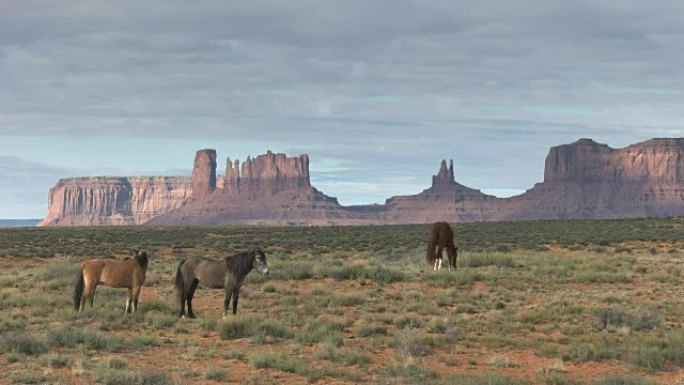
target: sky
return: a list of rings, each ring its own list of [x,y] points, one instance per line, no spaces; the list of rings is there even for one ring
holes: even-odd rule
[[[0,218],[43,218],[47,211],[48,190],[62,177],[101,175],[189,175],[196,149],[216,148],[221,171],[226,157],[242,159],[269,151],[310,155],[312,185],[344,204],[381,203],[389,196],[415,194],[428,187],[442,159],[454,159],[456,181],[498,196],[516,195],[542,181],[544,159],[550,147],[588,137],[617,148],[656,137],[684,137],[684,2],[628,0],[519,0],[513,1],[463,0],[261,0],[239,1],[201,0],[1,0],[0,11]]]

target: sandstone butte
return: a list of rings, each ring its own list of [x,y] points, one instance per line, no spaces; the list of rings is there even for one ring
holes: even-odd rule
[[[383,205],[341,206],[336,199],[325,195],[311,185],[309,175],[309,159],[307,155],[292,157],[271,152],[240,162],[227,159],[225,175],[217,175],[216,151],[209,149],[197,151],[192,174],[188,177],[89,177],[62,179],[50,190],[48,214],[40,226],[107,225],[151,224],[156,225],[224,224],[240,223],[280,225],[336,225],[424,223],[445,220],[450,222],[555,219],[684,216],[684,138],[658,138],[639,143],[620,149],[614,149],[589,139],[581,139],[573,143],[551,148],[546,158],[544,180],[521,195],[508,198],[498,198],[457,183],[454,178],[453,162],[442,161],[437,175],[433,176],[431,187],[416,195],[391,197]]]

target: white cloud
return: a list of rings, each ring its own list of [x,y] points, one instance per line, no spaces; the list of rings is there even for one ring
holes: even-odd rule
[[[458,181],[475,188],[525,190],[541,179],[544,156],[549,147],[588,136],[617,147],[656,136],[683,136],[684,44],[684,2],[603,1],[597,2],[522,0],[508,6],[498,1],[316,0],[227,2],[210,0],[197,2],[112,0],[82,1],[9,0],[0,2],[0,138],[28,142],[34,138],[70,140],[84,147],[45,162],[82,158],[93,141],[149,140],[163,142],[171,139],[217,147],[221,156],[252,154],[260,147],[312,153],[312,173],[316,162],[331,159],[345,163],[344,183],[366,186],[375,183],[388,183],[382,192],[406,193],[402,186],[383,179],[400,175],[428,180],[442,158],[455,158]],[[163,171],[163,145],[149,158],[155,166],[117,165],[122,172]],[[372,187],[337,192],[332,185],[325,191],[347,201],[375,198]],[[98,149],[105,162],[123,155],[100,145]],[[48,148],[36,148],[21,159],[35,158]],[[192,158],[191,154],[167,154],[174,158]],[[184,167],[174,160],[171,169]]]

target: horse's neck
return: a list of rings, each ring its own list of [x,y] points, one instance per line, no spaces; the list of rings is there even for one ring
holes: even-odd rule
[[[246,256],[245,258],[240,258],[239,261],[238,267],[237,269],[239,274],[242,276],[246,275],[252,270],[253,266],[253,257]]]

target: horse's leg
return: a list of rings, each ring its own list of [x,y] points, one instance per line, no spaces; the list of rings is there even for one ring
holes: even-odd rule
[[[442,265],[443,261],[443,253],[444,247],[442,246],[441,245],[438,249],[437,256],[438,266],[437,270],[441,270]]]
[[[448,247],[449,260],[450,270],[451,270],[452,265],[455,271],[456,269],[456,259],[457,257],[455,248],[451,247],[449,249]]]
[[[232,296],[234,292],[234,288],[231,287],[231,288],[226,289],[226,292],[224,301],[223,314],[223,318],[225,318],[227,314],[228,308],[230,302],[231,294]]]
[[[125,314],[127,314],[131,312],[132,302],[132,288],[128,288],[128,295],[126,299]]]
[[[87,297],[91,307],[94,307],[94,299],[95,291],[97,284],[96,282],[93,282],[87,291]]]
[[[240,288],[239,286],[237,287],[236,287],[233,293],[233,315],[235,315],[237,311],[238,300]]]
[[[88,280],[87,278],[83,278],[85,279],[84,288],[84,292],[81,298],[79,309],[79,314],[83,311],[88,300],[90,295],[91,285],[92,285]]]
[[[141,289],[142,285],[136,285],[133,289],[133,295],[131,299],[133,303],[132,310],[132,312],[136,312],[138,307],[138,302]]]
[[[188,290],[186,298],[188,310],[188,317],[191,318],[195,318],[195,315],[192,308],[192,300],[196,289],[199,283],[199,282],[196,278],[191,284]]]
[[[179,315],[181,318],[185,317],[185,310],[187,294],[185,290],[186,289],[181,289],[179,294],[180,298],[180,308]]]
[[[451,271],[452,269],[452,251],[451,247],[447,246],[446,248],[447,256],[448,270]]]
[[[180,309],[179,312],[179,317],[184,318],[185,316],[185,309],[187,296],[187,292],[186,285],[182,284],[181,285],[178,289],[177,287],[178,293],[178,300]]]

